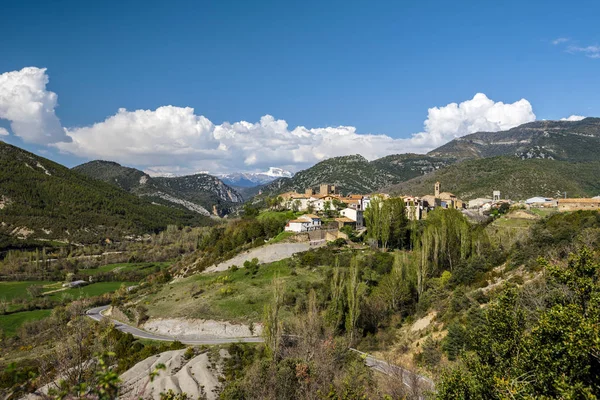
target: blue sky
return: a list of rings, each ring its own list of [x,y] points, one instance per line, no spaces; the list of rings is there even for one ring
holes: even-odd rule
[[[71,131],[105,121],[123,108],[129,110],[155,110],[161,106],[190,107],[217,127],[227,122],[248,121],[256,125],[266,114],[287,122],[288,132],[300,125],[312,130],[330,127],[356,127],[355,132],[401,139],[423,131],[429,108],[467,101],[480,92],[495,102],[513,103],[526,98],[537,119],[557,119],[571,115],[600,116],[600,57],[600,31],[597,27],[599,2],[517,1],[494,2],[468,1],[380,2],[323,1],[284,2],[280,1],[197,1],[141,2],[22,1],[2,6],[0,74],[28,67],[44,68],[49,82],[45,89],[58,95],[55,113],[63,127]],[[92,135],[103,135],[110,140],[109,126],[83,131],[76,146],[55,146],[42,140],[23,141],[11,128],[11,119],[3,118],[0,125],[11,133],[3,140],[34,151],[42,150],[48,157],[70,166],[94,158],[109,158],[150,170],[184,173],[196,171],[259,170],[273,164],[295,170],[328,156],[359,150],[364,136],[340,145],[339,150],[323,144],[322,132],[296,146],[287,135],[289,146],[270,149],[265,154],[249,146],[231,151],[232,145],[212,136],[212,128],[201,129],[202,140],[185,134],[180,146],[170,153],[180,161],[169,160],[169,152],[162,152],[141,136],[129,144],[149,143],[148,148],[133,152],[134,157],[110,147],[94,153]],[[231,132],[277,141],[277,128],[264,135],[260,129],[232,127]],[[382,142],[378,146],[419,151],[405,142]],[[442,139],[467,133],[464,129],[442,134]],[[162,129],[178,129],[179,108],[174,123]],[[180,139],[177,132],[166,135],[176,142]],[[370,158],[385,152],[380,147]],[[139,115],[121,116],[138,120]]]

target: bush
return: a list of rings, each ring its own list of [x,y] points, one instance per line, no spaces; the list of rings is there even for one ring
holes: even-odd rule
[[[189,360],[193,358],[194,357],[196,353],[195,354],[195,349],[192,347],[188,347],[185,352],[183,357],[184,357],[185,360]]]

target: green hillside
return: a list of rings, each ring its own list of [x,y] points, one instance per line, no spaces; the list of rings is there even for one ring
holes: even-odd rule
[[[122,166],[114,162],[96,160],[74,167],[74,171],[116,186],[127,191],[156,203],[168,206],[191,211],[207,216],[213,214],[224,215],[229,213],[243,200],[240,194],[234,189],[226,185],[219,178],[206,174],[199,174],[176,177],[151,177],[142,171],[132,168]]]
[[[537,121],[521,125],[506,131],[492,132],[478,132],[455,139],[427,154],[437,157],[453,157],[459,159],[482,158],[506,155],[525,159],[538,158],[546,158],[567,161],[600,161],[600,118],[586,118],[580,121]]]
[[[0,142],[0,238],[1,247],[18,246],[22,240],[14,238],[41,239],[53,239],[77,241],[94,241],[104,237],[120,237],[126,234],[139,234],[158,231],[165,228],[169,224],[180,224],[193,225],[209,223],[210,219],[187,211],[178,210],[152,204],[118,188],[76,173],[63,166],[13,146]]]
[[[525,199],[534,196],[542,196],[557,197],[566,192],[569,197],[575,197],[594,196],[600,194],[600,179],[597,174],[600,169],[600,161],[580,163],[541,159],[532,159],[524,160],[514,157],[494,157],[488,158],[464,161],[447,167],[430,174],[388,187],[384,191],[389,193],[419,195],[432,194],[435,182],[439,180],[442,184],[442,190],[451,192],[463,199],[470,199],[480,197],[491,197],[493,190],[500,190],[503,198],[510,198],[514,200]]]
[[[263,187],[263,192],[271,194],[294,190],[303,192],[306,188],[316,186],[323,183],[334,184],[343,194],[354,193],[370,193],[384,187],[429,173],[452,163],[452,159],[437,158],[414,154],[390,155],[370,162],[365,158],[359,155],[330,158],[321,162],[312,167],[297,173],[291,178],[281,178]]]

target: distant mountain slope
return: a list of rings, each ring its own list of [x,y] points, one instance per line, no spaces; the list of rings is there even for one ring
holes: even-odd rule
[[[510,198],[514,200],[520,200],[535,196],[558,197],[565,191],[569,197],[575,197],[594,196],[600,194],[600,179],[597,174],[600,169],[600,161],[588,162],[571,162],[543,159],[529,159],[523,160],[519,158],[506,156],[481,159],[469,160],[454,164],[430,174],[407,181],[384,189],[386,193],[418,195],[433,194],[433,188],[436,181],[441,182],[443,191],[450,191],[464,200],[480,197],[492,197],[492,190],[500,190],[502,198]]]
[[[261,173],[236,173],[219,175],[218,177],[226,184],[236,188],[241,187],[248,188],[263,185],[282,177],[292,177],[293,175],[291,172],[278,168],[271,167],[267,172]]]
[[[385,157],[371,162],[359,155],[347,156],[331,158],[321,162],[312,167],[297,173],[291,178],[282,178],[264,186],[262,189],[265,194],[274,194],[292,190],[303,192],[306,188],[326,183],[336,185],[344,194],[353,193],[370,193],[384,187],[410,179],[436,170],[452,163],[454,161],[445,159],[413,154],[402,154]]]
[[[600,161],[600,118],[586,118],[580,121],[538,121],[521,125],[507,131],[493,132],[480,132],[457,138],[427,154],[436,157],[447,158],[451,157],[459,159],[480,158],[508,155],[515,156],[525,159],[532,158],[546,158],[569,161]]]
[[[139,234],[157,231],[164,228],[169,224],[184,224],[189,225],[210,223],[209,219],[193,213],[152,204],[116,187],[74,172],[63,166],[6,143],[0,141],[0,245],[6,247],[11,238],[29,238],[60,239],[89,242],[108,237],[117,238],[127,234]]]
[[[207,216],[212,214],[223,215],[229,213],[235,205],[243,201],[241,195],[214,176],[204,174],[176,177],[151,177],[143,172],[133,168],[124,167],[114,162],[95,160],[73,168],[77,172],[102,181],[112,184],[139,196],[145,197],[154,202],[165,205],[190,210]]]

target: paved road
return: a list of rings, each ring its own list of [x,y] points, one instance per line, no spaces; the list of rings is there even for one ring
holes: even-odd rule
[[[367,366],[386,375],[400,377],[405,385],[412,390],[416,385],[422,391],[431,391],[435,388],[432,380],[423,376],[414,373],[399,366],[392,365],[383,360],[377,359],[365,353],[353,348],[349,349],[363,355]],[[258,343],[263,342],[263,337],[257,337],[223,338],[197,340],[179,339],[172,337],[158,335],[136,328],[113,319],[110,319],[118,330],[126,333],[130,333],[135,337],[160,341],[167,341],[180,340],[182,343],[192,345],[213,345],[242,342],[247,343]],[[101,313],[109,308],[109,306],[103,306],[90,309],[86,312],[87,316],[97,321],[107,318]]]
[[[109,319],[114,323],[116,328],[121,331],[126,333],[130,333],[135,337],[160,341],[171,341],[178,340],[185,344],[194,345],[211,345],[233,343],[243,342],[246,343],[256,343],[264,341],[261,337],[250,337],[228,338],[220,338],[196,340],[182,339],[174,337],[163,336],[154,334],[123,323],[113,319]],[[86,312],[87,316],[97,321],[99,321],[106,317],[102,315],[102,312],[109,308],[109,306],[102,306],[100,307],[92,308]]]
[[[364,356],[365,364],[372,369],[382,373],[386,375],[401,378],[404,385],[412,390],[419,389],[419,393],[426,392],[430,392],[434,391],[435,385],[432,380],[424,376],[417,374],[399,366],[393,365],[383,360],[377,359],[365,353],[353,348],[349,349]],[[418,398],[425,398],[421,394]]]

